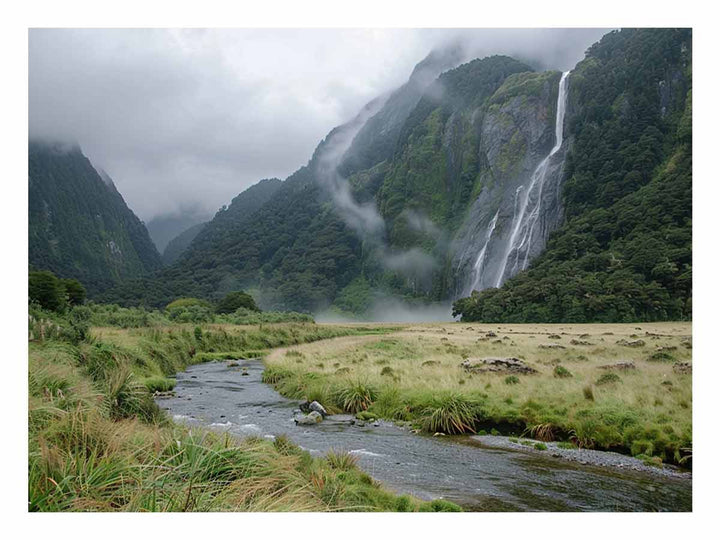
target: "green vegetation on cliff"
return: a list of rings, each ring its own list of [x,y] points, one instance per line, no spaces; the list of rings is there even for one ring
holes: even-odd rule
[[[29,146],[29,261],[31,268],[53,271],[58,277],[79,279],[92,295],[121,281],[144,275],[163,266],[160,257],[143,223],[132,213],[107,175],[101,175],[78,148],[30,141]]]
[[[565,166],[567,179],[563,189],[566,223],[551,236],[545,251],[528,268],[498,289],[486,290],[456,302],[453,311],[467,321],[541,322],[648,321],[687,319],[691,317],[692,239],[691,30],[645,29],[612,32],[588,50],[588,55],[571,74],[568,115],[569,135],[572,141]]]

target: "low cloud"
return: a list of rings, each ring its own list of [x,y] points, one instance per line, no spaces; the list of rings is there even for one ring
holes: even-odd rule
[[[107,171],[131,207],[143,220],[181,212],[184,207],[200,208],[208,215],[261,178],[286,177],[307,162],[317,144],[330,130],[354,117],[363,105],[405,83],[415,64],[437,46],[460,42],[468,57],[502,53],[516,56],[541,68],[567,69],[582,57],[583,51],[605,32],[597,29],[276,29],[201,30],[103,29],[32,29],[29,34],[29,127],[31,137],[78,142],[93,163]],[[361,210],[355,225],[372,224],[370,209],[350,206],[347,211]]]

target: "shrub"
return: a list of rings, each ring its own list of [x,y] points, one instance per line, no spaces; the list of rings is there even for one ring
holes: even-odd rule
[[[389,366],[385,366],[381,371],[381,376],[391,376],[394,374],[394,370]]]
[[[519,384],[520,381],[518,377],[514,375],[511,375],[506,377],[504,381],[506,385],[512,385]]]
[[[539,443],[536,443],[532,446],[537,450],[538,450],[542,451],[547,450],[547,445],[537,442]]]
[[[255,302],[252,296],[243,291],[235,291],[227,294],[216,306],[216,312],[220,314],[227,314],[232,313],[241,308],[244,308],[249,310],[258,312],[260,311]]]
[[[583,388],[583,395],[585,399],[590,401],[594,401],[594,394],[593,389],[591,385],[588,385]]]
[[[33,271],[29,273],[28,295],[30,303],[36,303],[44,309],[57,312],[63,312],[67,304],[65,298],[65,290],[61,281],[51,271]]]
[[[212,306],[208,301],[196,298],[187,297],[185,298],[179,298],[171,302],[166,306],[165,310],[170,310],[180,308],[187,308],[191,306],[199,306],[209,308]]]
[[[569,378],[573,376],[571,372],[564,367],[560,365],[559,365],[554,368],[553,374],[555,378]]]
[[[61,279],[60,283],[63,288],[66,295],[68,304],[72,306],[77,306],[84,303],[86,296],[86,290],[82,284],[76,279]]]
[[[667,352],[660,351],[655,352],[647,358],[647,361],[654,362],[671,362],[675,361],[675,357]]]
[[[601,376],[596,382],[595,384],[599,386],[621,382],[620,376],[615,373],[606,373]]]

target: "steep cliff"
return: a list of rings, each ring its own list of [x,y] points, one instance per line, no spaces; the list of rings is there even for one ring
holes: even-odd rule
[[[38,270],[50,270],[61,277],[79,279],[92,295],[124,280],[144,275],[163,266],[161,260],[143,224],[128,207],[111,180],[105,173],[97,171],[77,146],[40,143],[31,141],[29,145],[29,265]]]
[[[561,194],[566,219],[528,270],[508,281],[501,289],[488,289],[457,302],[454,310],[466,320],[533,322],[576,322],[681,319],[691,317],[692,275],[692,190],[691,31],[687,29],[630,29],[610,33],[589,49],[586,58],[570,73],[567,124],[569,145]]]

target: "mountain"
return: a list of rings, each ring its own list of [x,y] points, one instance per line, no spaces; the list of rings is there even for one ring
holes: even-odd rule
[[[157,216],[147,222],[146,227],[150,236],[158,251],[162,254],[165,250],[170,241],[189,229],[207,221],[209,216],[203,214],[197,211],[184,211],[179,214]]]
[[[318,146],[308,163],[284,181],[264,200],[248,207],[239,203],[252,198],[249,189],[206,226],[177,261],[151,279],[117,287],[107,299],[127,303],[160,305],[182,295],[215,299],[231,289],[251,289],[261,307],[314,311],[329,307],[355,313],[367,310],[380,295],[410,300],[455,302],[455,312],[467,320],[576,321],[682,318],[690,316],[691,274],[691,30],[629,29],[610,33],[589,49],[584,60],[568,73],[534,71],[529,65],[502,55],[465,62],[455,49],[433,53],[418,65],[405,85],[368,103],[353,120],[332,130]]]
[[[544,252],[529,267],[499,289],[491,288],[456,302],[454,310],[465,320],[509,322],[613,322],[691,318],[692,276],[692,114],[691,97],[692,75],[692,37],[690,29],[632,29],[612,32],[588,50],[586,58],[570,73],[567,122],[569,145],[562,188],[563,225],[554,232]]]
[[[165,265],[171,265],[184,253],[195,238],[199,233],[207,224],[207,222],[203,222],[190,227],[182,232],[168,242],[162,254],[162,258]]]
[[[80,147],[29,141],[29,263],[32,268],[52,271],[60,277],[78,279],[85,285],[89,294],[93,295],[124,280],[140,276],[158,269],[162,266],[161,259],[143,224],[128,207],[112,181],[103,170],[99,172],[82,153]]]

